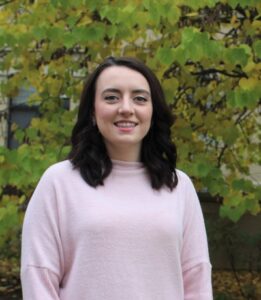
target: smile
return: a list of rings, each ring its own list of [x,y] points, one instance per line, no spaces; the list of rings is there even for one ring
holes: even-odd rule
[[[125,128],[133,128],[138,125],[137,124],[137,123],[126,121],[118,121],[120,122],[115,122],[114,125],[118,127]]]

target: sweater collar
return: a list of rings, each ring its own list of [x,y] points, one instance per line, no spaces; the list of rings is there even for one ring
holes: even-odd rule
[[[141,162],[132,162],[126,161],[114,160],[114,159],[112,160],[113,170],[117,171],[128,172],[137,172],[135,171],[141,172],[139,171],[144,172],[145,170],[144,164]]]

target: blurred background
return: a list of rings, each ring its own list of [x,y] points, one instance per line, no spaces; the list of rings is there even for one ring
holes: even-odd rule
[[[22,299],[19,277],[21,227],[24,213],[33,191],[41,175],[48,166],[65,158],[70,148],[70,134],[74,123],[83,83],[93,69],[107,56],[133,56],[142,60],[156,73],[162,84],[169,104],[176,119],[171,133],[178,150],[178,168],[186,172],[193,180],[200,198],[206,222],[213,272],[213,283],[215,300],[261,299],[261,216],[260,211],[261,189],[260,145],[261,133],[261,80],[261,2],[257,0],[199,0],[128,0],[0,0],[0,299]]]

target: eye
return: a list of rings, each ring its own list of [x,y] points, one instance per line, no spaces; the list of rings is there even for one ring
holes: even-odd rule
[[[105,100],[110,101],[114,101],[118,100],[118,97],[114,95],[108,95],[104,97]]]
[[[135,101],[140,102],[146,102],[147,100],[148,99],[142,96],[137,96],[133,99],[135,99]]]

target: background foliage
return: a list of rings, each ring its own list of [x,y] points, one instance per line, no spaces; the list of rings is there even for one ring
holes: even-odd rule
[[[178,167],[192,176],[198,190],[207,192],[221,204],[220,215],[237,222],[244,213],[258,214],[260,210],[261,188],[250,174],[250,165],[260,164],[260,100],[261,96],[260,73],[261,66],[260,13],[261,4],[259,0],[204,0],[200,1],[170,0],[133,0],[129,1],[113,0],[40,0],[36,1],[0,0],[0,72],[9,79],[0,83],[1,97],[13,98],[21,88],[34,88],[35,92],[29,97],[29,104],[39,106],[39,118],[34,117],[26,131],[13,124],[13,133],[20,145],[17,149],[0,148],[0,247],[4,256],[17,255],[21,223],[26,205],[42,173],[49,165],[65,158],[69,149],[70,135],[83,82],[94,67],[105,57],[111,55],[136,56],[153,69],[161,81],[176,118],[173,128],[173,138],[177,146],[179,156]],[[70,98],[70,110],[65,109],[64,98]]]

